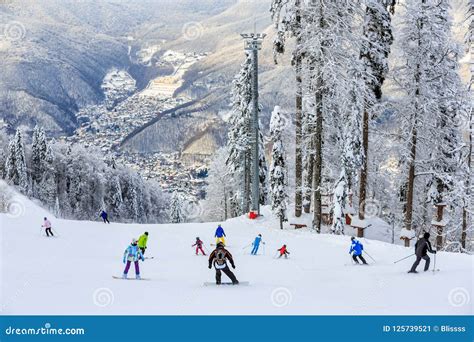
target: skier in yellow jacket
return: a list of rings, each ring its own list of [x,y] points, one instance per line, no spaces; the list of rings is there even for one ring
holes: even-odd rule
[[[149,236],[148,232],[146,232],[140,236],[138,240],[138,247],[139,247],[142,254],[143,256],[145,253],[145,251],[147,247],[148,234]]]

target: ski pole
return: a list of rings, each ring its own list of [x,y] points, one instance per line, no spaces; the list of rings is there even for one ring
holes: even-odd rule
[[[245,246],[241,249],[246,249],[247,248],[252,245],[250,244],[249,244]]]
[[[371,254],[368,254],[365,250],[365,254],[371,258],[374,262],[375,264],[376,261],[369,255]]]
[[[265,255],[265,242],[263,245],[263,255]]]
[[[397,263],[401,261],[411,257],[415,255],[415,253],[414,253],[410,255],[394,262],[395,263]]]

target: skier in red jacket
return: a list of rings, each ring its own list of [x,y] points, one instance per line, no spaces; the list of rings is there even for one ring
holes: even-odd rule
[[[206,255],[202,247],[203,245],[203,241],[198,237],[196,237],[196,243],[192,245],[192,247],[196,246],[196,255],[198,255],[199,251],[200,250],[204,256],[205,255]]]
[[[282,258],[280,257],[285,256],[286,259],[290,253],[289,252],[286,245],[283,245],[280,249],[276,250],[280,253],[278,257],[278,258]]]

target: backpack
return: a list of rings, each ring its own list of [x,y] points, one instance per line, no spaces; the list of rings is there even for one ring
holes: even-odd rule
[[[217,269],[221,269],[226,267],[226,254],[224,250],[220,249],[219,249],[216,254],[215,259],[215,265]]]

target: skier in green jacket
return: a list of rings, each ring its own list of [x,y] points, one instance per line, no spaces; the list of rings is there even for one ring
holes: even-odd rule
[[[138,240],[138,246],[140,249],[143,256],[145,253],[146,248],[147,248],[148,232],[146,232],[140,236]]]

